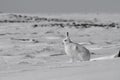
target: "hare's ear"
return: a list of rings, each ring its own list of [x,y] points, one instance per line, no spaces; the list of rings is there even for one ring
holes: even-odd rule
[[[69,37],[69,32],[67,32],[66,35],[66,37],[70,38]]]

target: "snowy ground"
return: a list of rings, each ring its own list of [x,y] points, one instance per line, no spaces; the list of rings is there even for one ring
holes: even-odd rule
[[[120,28],[116,28],[116,27],[112,28],[94,27],[95,26],[88,28],[80,28],[80,29],[72,27],[73,28],[66,27],[62,28],[57,26],[55,27],[38,27],[34,28],[33,25],[37,23],[32,22],[30,23],[0,23],[0,80],[119,80],[120,78],[120,69],[119,71],[120,65],[120,60],[119,58],[104,60],[82,62],[79,62],[69,63],[69,58],[65,55],[64,48],[62,41],[65,37],[66,30],[67,31],[69,31],[72,40],[83,45],[87,48],[92,52],[94,53],[91,58],[93,59],[95,58],[109,56],[114,55],[118,53],[120,49]],[[116,15],[108,15],[107,17],[103,17],[95,15],[90,15],[86,17],[82,15],[82,17],[77,18],[77,20],[83,18],[87,19],[86,18],[90,20],[92,17],[97,19],[98,16],[98,22],[96,23],[99,23],[99,19],[100,17],[100,22],[104,21],[104,23],[112,22],[116,22],[119,24],[120,19],[117,17],[120,15],[114,16]],[[48,22],[38,22],[37,24],[48,24]],[[70,17],[68,15],[65,19]],[[2,18],[4,18],[3,15]],[[63,15],[62,18],[64,17]],[[73,19],[74,15],[72,18]],[[56,22],[51,22],[54,23]],[[76,20],[76,16],[75,17]]]

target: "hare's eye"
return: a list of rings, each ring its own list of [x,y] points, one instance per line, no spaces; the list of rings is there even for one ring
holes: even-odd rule
[[[68,40],[63,40],[66,41]]]

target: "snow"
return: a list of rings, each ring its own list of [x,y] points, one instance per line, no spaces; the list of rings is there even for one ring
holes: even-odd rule
[[[51,26],[33,28],[32,25],[37,23],[32,22],[34,23],[0,23],[0,76],[0,80],[120,80],[120,69],[119,71],[120,65],[120,58],[114,56],[119,53],[120,47],[120,28],[111,28],[107,29],[102,27],[97,27],[83,28],[85,29],[79,28],[80,29],[74,28],[67,28],[69,27],[62,28],[57,26],[55,27],[49,27]],[[65,37],[66,30],[67,31],[69,31],[71,39],[75,42],[76,42],[84,46],[88,49],[95,54],[92,54],[91,61],[77,62],[70,63],[69,61],[69,57],[65,54],[64,50],[64,46],[62,45],[62,41]],[[81,20],[92,20],[94,17],[98,19],[98,23],[101,22],[107,23],[111,21],[112,22],[117,22],[117,24],[120,20],[118,17],[120,15],[112,15],[108,14],[102,15],[91,15],[93,14],[80,15],[76,14],[78,15],[67,15],[67,17],[64,17],[64,15],[58,16],[54,16],[58,18],[68,19]],[[1,14],[2,18],[0,16],[0,19],[9,19],[6,15],[2,16]],[[43,22],[36,24],[50,24],[43,21]],[[39,42],[34,43],[33,39],[38,41]],[[45,33],[49,31],[51,31],[51,33]],[[52,18],[52,16],[49,17]],[[32,33],[37,33],[35,34]]]

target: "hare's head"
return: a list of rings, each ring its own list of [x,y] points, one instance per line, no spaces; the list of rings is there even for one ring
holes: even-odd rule
[[[66,37],[63,41],[64,44],[67,44],[72,42],[69,36],[69,33],[67,31],[66,36]]]

